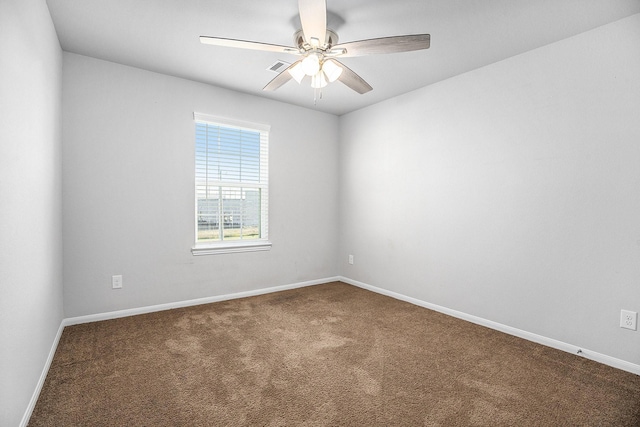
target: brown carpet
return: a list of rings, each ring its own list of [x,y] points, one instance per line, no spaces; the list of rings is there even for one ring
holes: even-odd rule
[[[360,426],[640,426],[640,376],[559,351],[339,282],[271,294],[119,319],[66,327],[29,426],[330,426],[339,425]]]

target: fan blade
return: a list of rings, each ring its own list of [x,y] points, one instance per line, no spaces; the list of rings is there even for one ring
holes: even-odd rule
[[[333,61],[337,63],[343,70],[338,79],[340,81],[347,86],[353,90],[361,94],[367,93],[373,89],[368,83],[357,74],[349,68],[342,63],[334,59]]]
[[[274,91],[279,88],[293,78],[289,71],[291,69],[301,62],[301,60],[295,62],[288,67],[279,74],[266,85],[263,89],[263,91]]]
[[[299,0],[299,11],[301,23],[305,41],[315,47],[310,39],[314,38],[318,40],[318,46],[321,46],[325,44],[326,34],[326,21],[327,15],[326,0]]]
[[[347,51],[339,56],[343,57],[363,56],[365,55],[394,53],[403,52],[426,49],[430,47],[430,34],[418,34],[416,35],[407,35],[387,37],[349,42],[337,45],[332,47],[330,52],[337,51],[343,49]]]
[[[200,36],[201,43],[219,46],[265,51],[274,52],[300,54],[298,48],[277,45],[257,42],[223,38],[206,36]]]

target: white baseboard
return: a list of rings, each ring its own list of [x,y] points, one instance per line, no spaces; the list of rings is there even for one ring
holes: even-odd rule
[[[354,280],[344,277],[339,277],[340,281],[371,291],[445,314],[483,326],[540,344],[553,348],[578,355],[618,369],[620,369],[640,376],[640,365],[616,358],[557,340],[532,333],[472,315],[427,302],[391,291],[373,286]]]
[[[321,279],[271,287],[254,290],[203,298],[181,301],[170,303],[102,313],[90,315],[67,318],[63,320],[63,326],[67,326],[79,324],[125,317],[154,312],[198,305],[254,296],[298,288],[321,284],[340,280],[339,276]]]
[[[60,339],[64,328],[63,321],[60,325],[53,342],[39,379],[28,406],[19,425],[21,427],[27,427],[29,421],[35,407],[49,370],[51,365]]]

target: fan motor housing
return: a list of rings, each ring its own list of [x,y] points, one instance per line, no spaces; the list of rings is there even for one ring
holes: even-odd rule
[[[338,43],[338,36],[336,32],[332,30],[327,28],[324,43],[320,48],[323,50],[327,50]],[[312,49],[311,45],[306,42],[304,38],[304,34],[302,28],[294,33],[294,45],[300,49],[306,51]]]

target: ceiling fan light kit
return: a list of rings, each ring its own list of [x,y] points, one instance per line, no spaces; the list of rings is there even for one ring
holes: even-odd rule
[[[311,87],[315,90],[320,89],[338,80],[357,93],[363,94],[372,90],[371,86],[357,74],[335,58],[340,57],[351,57],[375,54],[385,54],[426,49],[430,48],[430,34],[422,34],[385,37],[338,44],[338,35],[326,26],[327,15],[326,0],[298,0],[298,6],[302,28],[294,34],[294,47],[283,46],[257,42],[206,36],[200,36],[200,43],[229,47],[293,54],[302,57],[280,73],[263,88],[264,91],[274,91],[292,79],[300,84],[306,75],[311,77]]]

